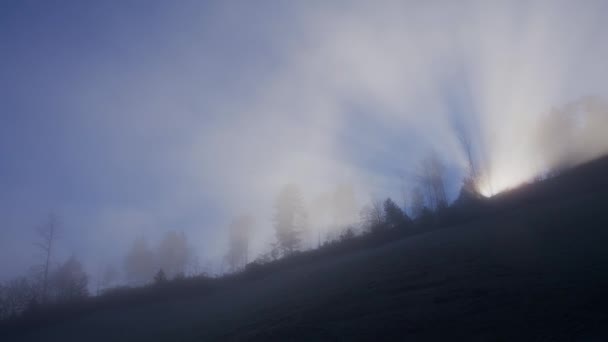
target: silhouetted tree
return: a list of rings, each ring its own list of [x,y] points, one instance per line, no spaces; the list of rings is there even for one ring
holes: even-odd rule
[[[249,244],[251,229],[253,225],[253,219],[249,216],[243,215],[233,220],[229,227],[229,242],[228,251],[225,257],[232,271],[235,271],[245,266],[248,262]]]
[[[385,219],[383,207],[381,202],[374,200],[370,204],[363,207],[360,212],[361,219],[364,230],[370,232],[376,232],[380,231],[386,227],[385,223]]]
[[[439,158],[436,153],[432,152],[427,158],[423,160],[421,166],[422,166],[420,178],[427,192],[427,197],[429,198],[429,202],[433,207],[435,209],[443,208],[447,206],[447,196],[445,190],[445,184],[444,179],[445,175],[445,167]]]
[[[288,255],[299,249],[301,240],[301,234],[307,227],[307,219],[300,191],[296,185],[291,184],[284,187],[280,192],[275,201],[275,209],[274,224],[277,242],[280,249],[283,255]]]
[[[355,233],[353,228],[351,227],[346,227],[348,228],[344,229],[340,235],[339,240],[342,241],[346,241],[351,240],[355,237]]]
[[[88,296],[88,276],[85,272],[80,262],[72,255],[66,262],[62,264],[52,273],[50,282],[54,300],[59,302],[64,301],[69,301],[86,297]]]
[[[19,315],[27,309],[33,299],[37,297],[36,287],[32,286],[32,282],[25,277],[18,277],[12,280],[11,280],[3,287],[2,294],[2,311],[5,318]]]
[[[40,250],[43,256],[43,264],[41,265],[42,271],[42,290],[41,296],[43,301],[47,301],[49,280],[49,275],[54,243],[57,237],[58,219],[54,214],[50,214],[47,222],[36,229],[39,239],[35,244]]]
[[[477,161],[474,154],[473,141],[472,137],[469,130],[467,130],[466,126],[461,124],[461,125],[454,124],[453,126],[457,137],[464,154],[467,161],[467,178],[471,179],[473,183],[478,180],[478,174]]]
[[[150,281],[154,274],[156,268],[156,264],[154,252],[150,248],[145,238],[142,237],[135,240],[125,259],[125,272],[128,280],[137,284],[142,284]]]
[[[6,287],[4,284],[0,283],[0,320],[4,319],[9,316],[6,300]]]
[[[462,206],[480,200],[481,195],[479,193],[476,188],[474,179],[470,177],[466,177],[463,181],[463,183],[458,197],[454,203],[455,206]]]
[[[278,243],[272,243],[270,244],[270,248],[268,251],[261,254],[256,258],[255,263],[258,264],[264,264],[277,260],[280,256],[281,252]]]
[[[409,223],[410,221],[409,217],[405,214],[402,210],[391,198],[387,198],[383,204],[384,208],[384,215],[387,227],[388,228],[402,227]]]
[[[433,212],[428,207],[424,207],[422,211],[418,217],[416,218],[416,222],[421,226],[425,227],[429,227],[433,225],[435,220],[435,216]]]
[[[154,283],[158,285],[161,284],[163,284],[167,282],[167,277],[165,273],[162,268],[155,274],[154,279]]]

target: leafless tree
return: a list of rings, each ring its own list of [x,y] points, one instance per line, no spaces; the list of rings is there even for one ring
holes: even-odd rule
[[[427,198],[434,209],[438,209],[447,205],[447,197],[445,189],[445,183],[444,179],[445,175],[445,167],[439,158],[436,153],[432,152],[427,158],[423,160],[421,164],[420,179],[427,193]]]
[[[33,286],[31,281],[26,277],[18,277],[6,283],[6,285],[2,287],[2,291],[0,301],[0,318],[4,318],[18,315],[24,312],[36,299],[35,287]]]
[[[466,128],[466,126],[454,123],[453,126],[456,136],[465,155],[467,163],[467,173],[463,181],[463,189],[470,193],[478,195],[478,187],[483,181],[485,186],[492,192],[492,187],[490,169],[487,159],[482,147],[474,141],[476,137],[471,130]]]
[[[53,248],[58,235],[59,218],[54,214],[50,214],[46,223],[36,229],[38,240],[34,244],[39,248],[43,255],[42,274],[42,293],[41,298],[43,302],[47,300],[49,280],[49,272],[51,264],[51,260],[53,253]]]
[[[361,221],[364,230],[370,231],[374,231],[383,228],[385,220],[383,206],[382,202],[378,200],[373,200],[370,204],[366,205],[362,208],[360,212]]]
[[[4,319],[8,317],[10,313],[8,308],[7,297],[7,288],[4,284],[0,283],[0,320]]]

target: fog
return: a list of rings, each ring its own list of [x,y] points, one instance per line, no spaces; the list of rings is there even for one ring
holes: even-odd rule
[[[419,182],[420,162],[434,152],[446,166],[448,198],[454,200],[468,171],[467,153],[459,139],[468,136],[479,175],[475,185],[486,197],[531,180],[555,169],[587,161],[608,151],[607,122],[605,107],[608,51],[603,15],[608,9],[602,1],[580,3],[553,1],[528,3],[446,2],[303,2],[289,5],[277,2],[204,4],[168,1],[146,5],[134,3],[96,4],[66,3],[64,9],[41,3],[7,5],[0,18],[2,41],[0,155],[0,214],[0,277],[5,279],[25,272],[40,259],[32,245],[35,229],[51,211],[62,218],[56,261],[76,254],[93,276],[110,263],[120,269],[130,244],[143,235],[154,244],[169,230],[183,231],[203,268],[210,273],[222,272],[231,219],[243,214],[255,217],[249,260],[266,251],[274,240],[273,202],[284,184],[296,184],[301,190],[312,233],[311,246],[333,234],[332,222],[357,223],[361,206],[389,196],[400,204]],[[337,219],[326,204],[337,186],[351,186],[354,192],[357,210],[344,210]],[[575,112],[566,121],[559,112]]]

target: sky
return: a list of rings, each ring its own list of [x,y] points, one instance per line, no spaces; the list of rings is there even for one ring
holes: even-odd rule
[[[399,201],[402,187],[410,191],[415,184],[420,160],[431,153],[439,155],[447,167],[447,182],[450,198],[456,197],[467,161],[454,127],[469,134],[485,179],[481,191],[490,194],[529,180],[553,166],[556,159],[543,160],[546,146],[538,143],[539,124],[551,116],[551,109],[587,96],[606,97],[608,73],[608,42],[605,37],[607,5],[606,1],[457,1],[41,1],[4,1],[0,6],[0,280],[21,274],[40,260],[33,245],[36,229],[51,212],[62,218],[55,263],[72,254],[81,259],[92,274],[109,263],[119,265],[131,242],[141,235],[155,242],[167,230],[184,231],[202,261],[216,264],[225,251],[226,229],[232,217],[248,213],[257,219],[252,254],[264,251],[272,241],[272,201],[283,184],[298,183],[309,206],[338,184],[353,184],[359,205],[390,196]],[[599,131],[591,152],[577,162],[608,152],[608,144]]]

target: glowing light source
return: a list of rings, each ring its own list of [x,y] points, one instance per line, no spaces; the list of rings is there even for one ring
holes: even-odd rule
[[[492,191],[490,186],[478,186],[477,191],[478,189],[479,194],[487,198],[492,197],[495,193]]]
[[[496,172],[490,177],[483,177],[476,183],[477,191],[483,196],[488,198],[500,193],[517,187],[533,179],[536,172],[531,169],[527,169],[523,167],[516,167],[511,163],[511,167],[507,167],[500,169],[500,172]]]

